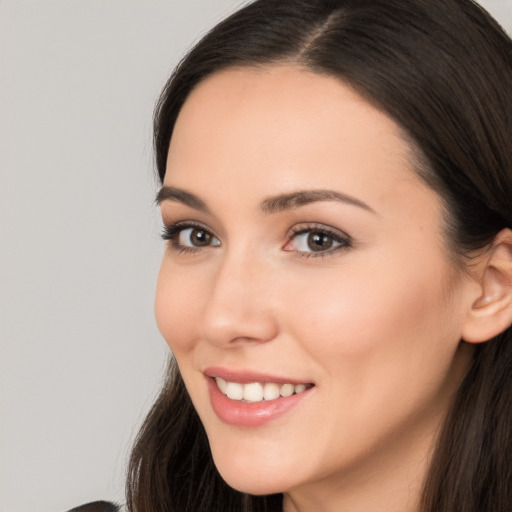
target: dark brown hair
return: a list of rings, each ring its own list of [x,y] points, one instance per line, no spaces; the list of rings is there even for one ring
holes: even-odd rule
[[[220,23],[194,47],[172,74],[157,105],[154,130],[157,169],[163,182],[168,150],[176,118],[192,89],[207,76],[231,66],[262,66],[284,62],[297,63],[317,73],[338,77],[396,121],[417,149],[420,176],[443,198],[448,212],[447,238],[455,258],[463,268],[471,251],[485,247],[501,229],[512,226],[512,42],[496,22],[475,2],[468,0],[256,0]],[[459,389],[438,441],[423,492],[423,512],[508,512],[512,505],[512,328],[476,348],[472,365]],[[191,403],[175,363],[171,362],[166,384],[142,427],[131,456],[127,492],[128,506],[132,512],[187,511],[201,512],[278,511],[282,508],[282,496],[252,497],[231,489],[218,474],[212,460],[205,433]]]

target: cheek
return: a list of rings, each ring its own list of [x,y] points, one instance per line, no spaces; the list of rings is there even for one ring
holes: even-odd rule
[[[346,375],[358,372],[363,380],[368,381],[370,374],[414,373],[430,361],[433,366],[442,361],[447,364],[459,341],[455,312],[446,299],[447,276],[445,267],[436,260],[432,262],[428,272],[419,272],[417,267],[407,265],[395,260],[376,268],[376,264],[357,267],[348,265],[335,276],[327,274],[313,280],[304,275],[303,280],[316,283],[314,287],[307,287],[302,279],[290,296],[290,303],[296,304],[296,311],[289,323],[295,334],[295,339],[301,340],[304,348],[312,358],[332,369],[333,373],[342,372]],[[298,288],[308,289],[308,294],[300,293]]]
[[[351,272],[338,274],[339,286],[333,285],[337,279],[317,280],[313,291],[301,295],[297,290],[288,298],[295,297],[295,312],[287,324],[312,365],[321,377],[323,409],[332,411],[332,403],[342,404],[331,422],[326,421],[325,429],[333,439],[350,440],[350,447],[368,446],[369,439],[376,441],[385,437],[397,429],[397,425],[406,425],[436,416],[449,398],[455,376],[452,366],[459,339],[452,307],[448,307],[442,283],[447,281],[442,270],[425,275],[406,271],[403,267],[400,271],[357,272],[353,267]],[[323,455],[326,459],[340,447],[348,458],[352,452],[345,443],[330,446]]]
[[[181,272],[173,268],[164,256],[157,282],[155,301],[155,315],[157,324],[160,331],[173,353],[177,354],[186,353],[193,348],[196,337],[194,330],[199,316],[199,309],[201,305],[201,299],[205,289],[198,284],[198,280],[188,278],[186,272]]]

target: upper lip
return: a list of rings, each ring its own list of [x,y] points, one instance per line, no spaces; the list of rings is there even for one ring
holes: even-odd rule
[[[207,376],[213,378],[217,377],[229,382],[234,382],[244,384],[257,382],[264,383],[271,383],[284,384],[288,383],[295,384],[313,384],[311,381],[300,379],[284,377],[246,370],[235,369],[231,369],[220,367],[207,367],[203,373]]]

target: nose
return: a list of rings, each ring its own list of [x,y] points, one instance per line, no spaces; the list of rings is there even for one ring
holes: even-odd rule
[[[203,314],[201,318],[201,334],[205,340],[222,347],[237,346],[241,343],[263,343],[273,340],[278,334],[278,325],[272,291],[275,282],[267,265],[256,257],[249,255],[233,255],[224,258],[219,264],[209,284],[209,293],[206,298]]]

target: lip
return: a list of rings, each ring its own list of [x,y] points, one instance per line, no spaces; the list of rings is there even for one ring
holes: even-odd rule
[[[213,377],[211,378],[219,377],[227,381],[245,384],[256,382],[260,382],[264,383],[271,382],[279,384],[291,383],[295,385],[302,384],[315,384],[311,381],[308,381],[272,375],[249,371],[228,369],[221,367],[207,367],[203,373],[208,377]]]
[[[286,397],[282,397],[272,400],[253,403],[247,403],[229,399],[219,389],[215,380],[216,376],[228,381],[244,384],[255,382],[273,382],[279,384],[289,383],[294,384],[312,384],[308,382],[267,375],[258,373],[234,371],[221,368],[209,368],[204,371],[207,382],[211,403],[214,411],[221,421],[237,427],[260,427],[279,418],[302,404],[310,395],[315,388],[314,386],[300,393]]]

